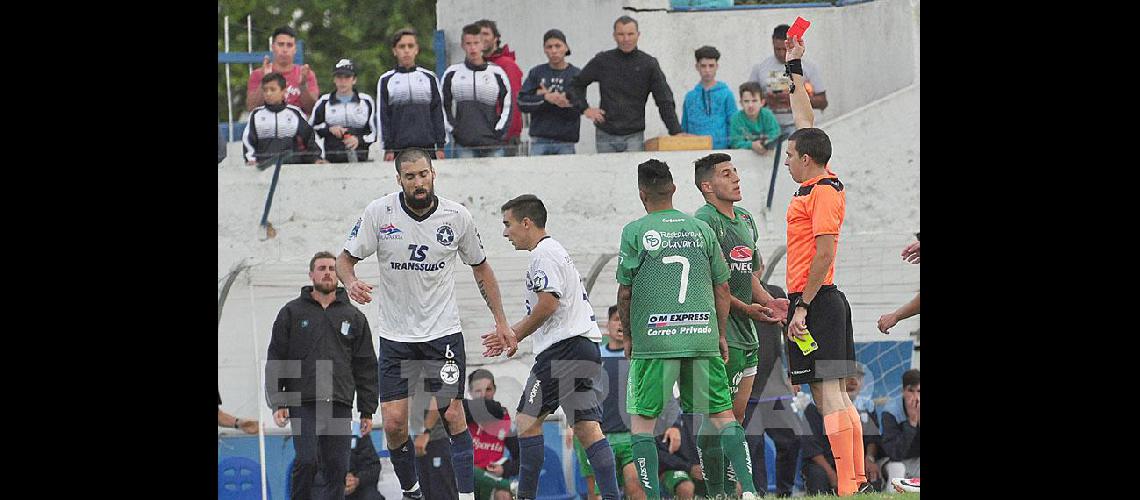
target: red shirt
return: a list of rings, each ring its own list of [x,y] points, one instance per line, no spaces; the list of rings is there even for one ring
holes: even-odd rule
[[[467,424],[472,437],[474,454],[474,465],[481,469],[486,469],[488,465],[504,457],[505,440],[510,431],[511,423],[509,413],[504,410],[503,419],[482,427],[476,422],[472,421]]]
[[[312,112],[312,108],[307,109],[301,105],[300,75],[302,66],[294,64],[291,71],[282,73],[287,83],[285,104],[297,106],[303,110],[307,118]],[[251,73],[247,89],[247,95],[260,93],[260,88],[264,74],[262,68],[258,68]],[[310,90],[320,95],[319,89],[315,75],[313,71],[309,71],[308,76],[308,85]]]

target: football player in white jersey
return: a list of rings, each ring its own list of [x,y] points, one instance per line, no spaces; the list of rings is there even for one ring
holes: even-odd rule
[[[601,371],[599,344],[601,335],[581,277],[565,248],[545,232],[547,212],[541,200],[532,194],[524,194],[509,201],[501,207],[504,235],[516,249],[531,252],[526,278],[526,316],[511,327],[518,342],[533,335],[535,360],[517,408],[520,460],[517,499],[535,499],[537,491],[539,475],[544,459],[542,422],[560,406],[573,421],[574,435],[580,440],[595,471],[597,484],[604,499],[619,499],[614,454],[600,427],[602,412],[593,384]],[[482,337],[489,354],[497,354],[507,347],[498,332],[489,332]]]
[[[353,227],[337,260],[336,271],[352,299],[362,304],[371,303],[374,286],[356,278],[355,263],[375,253],[381,270],[377,292],[379,305],[380,397],[382,419],[393,466],[406,499],[422,499],[415,469],[414,448],[408,437],[409,384],[422,389],[427,381],[427,393],[432,396],[426,409],[425,428],[432,428],[442,412],[451,440],[452,456],[460,500],[474,499],[473,450],[462,404],[465,375],[465,350],[454,292],[454,269],[457,256],[472,269],[477,285],[495,319],[495,334],[511,356],[518,347],[503,309],[497,281],[484,252],[471,215],[463,205],[434,195],[435,172],[429,154],[413,147],[400,153],[396,159],[397,180],[402,189],[371,202]]]

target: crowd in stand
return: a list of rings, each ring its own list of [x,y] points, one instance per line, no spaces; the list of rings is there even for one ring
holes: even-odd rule
[[[321,95],[313,69],[292,63],[296,52],[296,32],[286,25],[273,31],[272,54],[249,77],[246,104],[250,116],[241,138],[245,163],[262,167],[277,160],[287,163],[337,163],[367,161],[370,147],[377,143],[386,162],[407,148],[425,149],[443,160],[448,143],[452,155],[460,158],[529,155],[575,154],[582,116],[594,123],[598,153],[645,150],[645,105],[651,93],[669,135],[710,136],[713,149],[750,149],[761,156],[794,130],[788,96],[789,77],[784,72],[784,44],[789,26],[778,25],[772,33],[773,54],[753,67],[748,81],[740,84],[735,95],[728,84],[716,78],[721,53],[715,47],[703,46],[694,51],[700,82],[685,95],[679,121],[671,88],[656,58],[638,49],[639,25],[633,17],[622,16],[613,23],[615,48],[597,53],[582,69],[566,61],[571,52],[566,34],[560,29],[548,29],[541,42],[548,61],[532,68],[524,76],[509,45],[504,43],[495,21],[483,19],[463,27],[460,41],[465,61],[450,66],[440,75],[415,64],[420,45],[414,28],[399,29],[389,40],[397,65],[379,77],[374,96],[357,90],[356,63],[342,57],[333,68],[335,91]],[[816,66],[804,61],[805,79],[813,108],[821,110],[828,106],[825,86]],[[600,89],[600,103],[589,104],[585,90],[596,82]],[[530,114],[529,143],[522,142],[523,114]]]

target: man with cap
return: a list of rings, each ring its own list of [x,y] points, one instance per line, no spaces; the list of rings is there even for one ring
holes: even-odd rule
[[[356,74],[353,62],[349,59],[340,59],[334,66],[334,77],[335,91],[321,96],[316,103],[309,121],[322,141],[324,159],[334,163],[366,161],[370,145],[376,140],[376,133],[372,126],[376,110],[375,100],[370,95],[355,91]]]
[[[567,97],[566,91],[574,77],[579,74],[580,69],[565,60],[571,53],[563,32],[557,29],[550,29],[543,35],[543,47],[549,63],[537,65],[530,70],[519,95],[519,111],[531,114],[530,136],[531,140],[530,155],[576,154],[575,145],[579,139],[579,113]]]

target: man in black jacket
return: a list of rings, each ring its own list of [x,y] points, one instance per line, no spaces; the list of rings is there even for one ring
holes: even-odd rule
[[[600,52],[588,62],[571,84],[571,99],[575,107],[596,125],[596,152],[642,151],[644,147],[645,107],[648,95],[652,92],[661,117],[671,135],[683,134],[683,130],[677,118],[672,92],[656,58],[636,48],[639,35],[638,22],[629,16],[622,16],[615,21],[613,35],[618,48]],[[600,107],[590,107],[586,99],[586,89],[593,82],[599,82],[601,99]]]
[[[321,251],[311,259],[309,275],[314,285],[302,287],[300,296],[283,306],[274,322],[268,351],[265,377],[268,402],[274,413],[274,421],[280,428],[293,418],[292,434],[296,460],[292,473],[292,500],[308,499],[314,487],[321,489],[322,497],[342,500],[345,496],[345,479],[348,471],[352,436],[351,415],[354,393],[360,417],[361,433],[365,438],[370,431],[379,396],[377,360],[367,319],[361,311],[349,302],[347,292],[337,286],[334,254]]]

